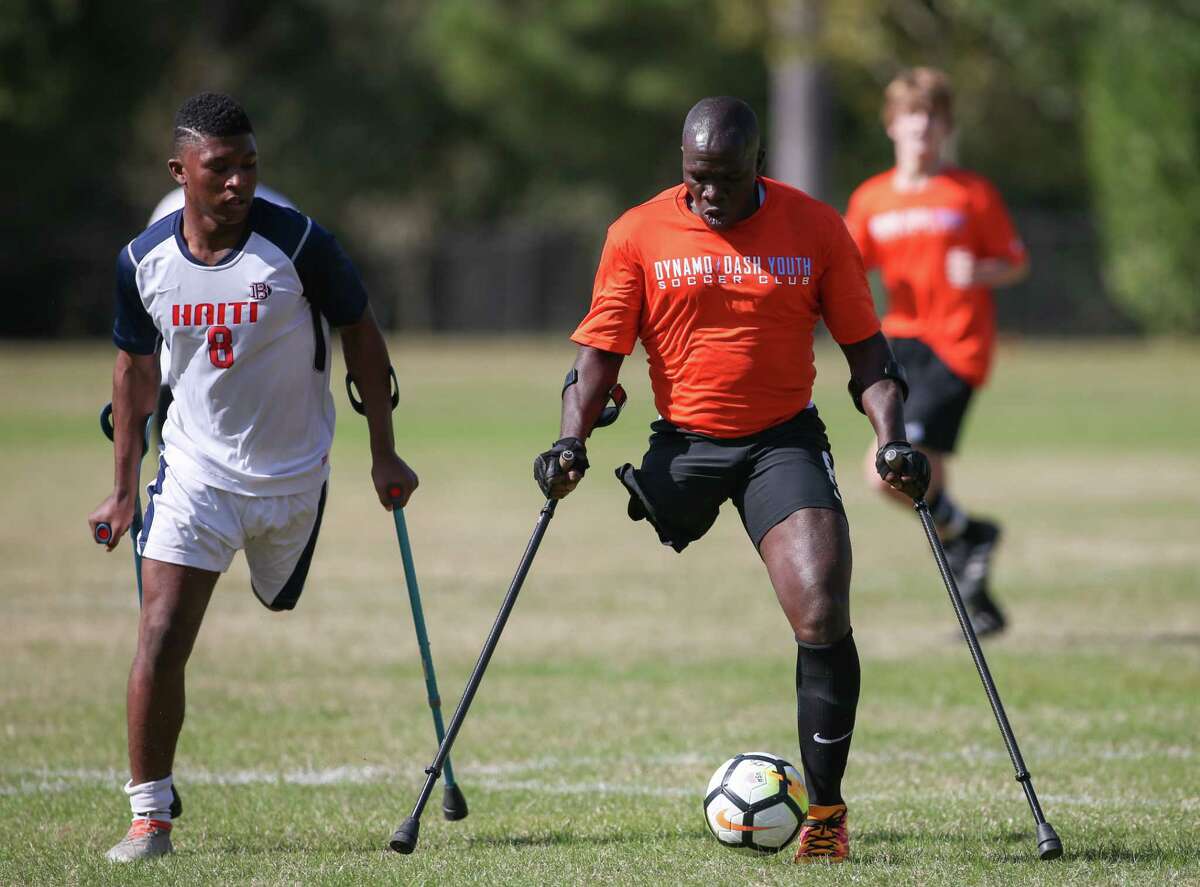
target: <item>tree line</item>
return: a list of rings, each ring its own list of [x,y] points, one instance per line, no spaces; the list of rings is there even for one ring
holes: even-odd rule
[[[429,243],[442,230],[524,225],[583,231],[596,239],[620,210],[678,179],[678,129],[687,107],[704,94],[736,94],[752,102],[770,131],[770,72],[788,52],[810,52],[825,68],[830,114],[829,200],[840,206],[856,182],[890,164],[890,148],[879,123],[880,91],[900,66],[929,63],[947,69],[957,86],[960,160],[995,179],[1012,205],[1089,213],[1099,226],[1106,289],[1139,328],[1152,333],[1200,331],[1200,253],[1190,242],[1200,223],[1200,9],[1189,0],[843,0],[821,3],[822,30],[804,47],[781,38],[774,25],[781,0],[558,0],[441,0],[437,3],[318,0],[163,4],[147,0],[42,3],[8,0],[0,5],[0,144],[5,168],[0,268],[9,296],[0,335],[76,335],[103,332],[111,317],[112,266],[116,252],[166,190],[171,115],[183,97],[204,89],[228,91],[246,105],[256,126],[262,157],[261,177],[336,231],[369,269],[373,260]]]

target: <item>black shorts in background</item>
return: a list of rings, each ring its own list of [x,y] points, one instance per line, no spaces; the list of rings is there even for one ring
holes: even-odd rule
[[[679,551],[708,532],[725,500],[731,498],[756,549],[768,531],[795,511],[810,507],[827,508],[845,514],[836,482],[825,426],[812,406],[791,419],[756,434],[736,439],[720,439],[681,430],[662,418],[652,423],[648,450],[639,469],[627,464],[615,472],[630,494],[629,516],[636,521],[645,518],[655,527],[661,541]]]
[[[952,372],[930,347],[920,340],[911,338],[898,338],[890,340],[894,356],[906,371],[910,392],[904,406],[905,428],[909,442],[933,451],[952,453],[955,449],[964,419],[974,390],[970,384]]]

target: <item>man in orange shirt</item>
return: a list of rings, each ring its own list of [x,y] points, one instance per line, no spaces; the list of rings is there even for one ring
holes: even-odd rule
[[[534,475],[546,495],[561,498],[576,488],[588,466],[584,442],[616,381],[621,364],[639,338],[647,353],[658,418],[640,469],[627,464],[616,473],[630,494],[629,517],[649,520],[661,541],[679,552],[710,529],[724,500],[731,499],[761,557],[798,644],[796,675],[800,748],[811,807],[800,833],[797,861],[840,860],[848,855],[846,808],[841,791],[859,692],[860,671],[849,618],[850,538],[824,427],[812,402],[814,326],[822,319],[841,346],[850,367],[852,395],[875,429],[880,449],[895,447],[905,458],[899,474],[878,459],[882,479],[911,498],[924,494],[929,464],[903,437],[904,378],[880,330],[860,257],[835,210],[782,183],[758,175],[763,158],[755,113],[738,98],[703,99],[686,116],[682,145],[683,182],[627,212],[610,227],[597,274],[591,309],[571,338],[581,347],[564,389],[559,441],[535,460]],[[576,454],[569,470],[559,463],[566,449]]]
[[[1001,532],[994,522],[969,516],[948,493],[946,460],[954,452],[960,428],[974,391],[985,383],[990,368],[996,333],[992,288],[1012,285],[1027,276],[1027,255],[996,189],[984,177],[944,164],[942,150],[953,129],[952,96],[947,76],[931,68],[917,68],[901,74],[886,88],[883,119],[895,149],[896,167],[865,181],[851,197],[845,221],[868,267],[880,267],[890,304],[881,326],[907,372],[912,394],[905,407],[907,436],[929,459],[933,471],[927,499],[978,636],[1002,631],[1006,620],[987,590],[990,558]],[[903,501],[868,471],[868,481],[891,498]]]

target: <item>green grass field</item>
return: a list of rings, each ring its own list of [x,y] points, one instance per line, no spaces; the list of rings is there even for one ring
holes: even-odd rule
[[[189,710],[175,774],[186,804],[170,860],[116,870],[101,857],[127,826],[124,689],[137,616],[129,545],[106,557],[88,538],[85,515],[111,488],[111,451],[94,418],[109,395],[110,347],[3,345],[0,438],[6,477],[0,540],[0,883],[805,884],[1200,884],[1200,457],[1200,347],[1194,344],[1053,343],[1006,345],[995,380],[977,404],[954,477],[962,500],[1006,524],[995,584],[1013,627],[986,651],[1039,794],[1067,849],[1057,864],[1036,861],[1031,819],[915,516],[869,499],[859,469],[870,431],[844,394],[845,364],[834,348],[820,350],[817,400],[831,432],[855,547],[854,623],[864,669],[862,698],[847,781],[854,861],[838,868],[791,866],[790,855],[754,858],[723,849],[708,835],[699,806],[710,771],[734,752],[766,748],[796,762],[792,641],[762,568],[730,507],[708,537],[681,556],[659,546],[646,524],[629,522],[611,467],[640,458],[653,409],[639,358],[625,367],[631,402],[621,422],[592,440],[593,474],[556,516],[452,757],[472,812],[463,823],[444,823],[432,804],[415,856],[387,852],[386,839],[409,810],[435,747],[391,519],[371,500],[363,425],[337,389],[340,420],[329,506],[307,591],[293,614],[269,614],[253,598],[241,559],[219,586],[189,669]],[[423,479],[407,514],[443,696],[452,711],[541,506],[529,463],[556,435],[558,386],[573,354],[566,340],[452,341],[396,340],[392,351],[403,386],[397,445]]]

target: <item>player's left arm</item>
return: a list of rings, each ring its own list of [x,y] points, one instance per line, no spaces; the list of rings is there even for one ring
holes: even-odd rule
[[[950,249],[947,254],[946,272],[947,280],[954,286],[960,288],[981,287],[991,289],[1007,287],[1020,282],[1028,276],[1031,266],[1026,255],[1017,260],[995,257],[978,257],[965,248]]]
[[[401,492],[399,504],[405,506],[419,483],[417,475],[395,452],[391,399],[390,362],[387,346],[371,309],[367,306],[359,321],[339,328],[347,369],[360,393],[368,425],[372,463],[371,476],[380,502],[389,511],[394,506],[390,491],[398,487]]]
[[[359,392],[368,426],[372,462],[371,477],[380,502],[389,512],[393,507],[392,489],[400,492],[396,500],[400,506],[405,506],[418,484],[417,475],[395,452],[392,418],[391,389],[391,366],[387,346],[369,305],[366,291],[355,267],[331,233],[312,221],[310,231],[295,262],[308,300],[340,334],[347,369]]]
[[[884,482],[915,499],[922,497],[929,483],[930,470],[927,458],[909,445],[905,437],[903,403],[907,395],[907,384],[902,367],[895,360],[889,345],[880,328],[861,256],[843,221],[837,216],[829,225],[829,242],[819,286],[821,314],[830,332],[843,350],[851,375],[849,388],[856,407],[866,415],[875,432],[880,455],[885,449],[898,449],[904,460],[904,470],[895,472],[877,457],[876,463]]]
[[[953,286],[961,288],[980,287],[991,289],[1011,286],[1025,279],[1030,271],[1029,257],[999,193],[990,183],[979,181],[972,190],[970,209],[970,225],[975,243],[973,248],[955,248],[948,251],[945,270],[947,281]]]
[[[851,344],[840,344],[851,373],[850,392],[855,404],[869,419],[877,439],[876,467],[882,479],[892,487],[916,500],[924,496],[930,480],[930,465],[925,455],[911,446],[906,439],[903,404],[907,396],[907,385],[902,367],[896,361],[888,343],[881,331],[865,339]],[[895,472],[882,457],[882,453],[889,449],[896,450],[903,459],[903,469]]]

